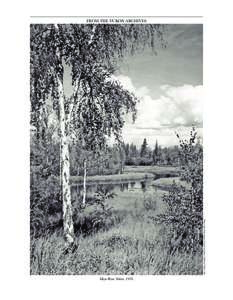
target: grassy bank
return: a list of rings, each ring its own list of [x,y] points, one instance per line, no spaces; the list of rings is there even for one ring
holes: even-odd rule
[[[174,177],[179,176],[179,170],[177,167],[155,166],[125,166],[123,174],[103,175],[101,175],[87,176],[87,183],[93,183],[91,182],[100,183],[105,183],[114,181],[115,182],[121,182],[133,180],[138,180],[153,179],[156,177],[160,178],[160,177],[164,178],[169,177]],[[71,184],[75,184],[84,182],[83,181],[83,176],[71,176]]]
[[[94,275],[98,275],[102,274],[109,275],[124,275],[129,274],[133,275],[156,274],[202,274],[202,256],[200,253],[192,254],[175,254],[171,257],[161,242],[160,226],[154,225],[149,217],[157,214],[163,212],[166,208],[161,200],[164,192],[160,191],[156,192],[156,197],[150,193],[144,193],[140,190],[131,192],[129,191],[124,192],[124,196],[118,196],[108,201],[109,207],[112,207],[112,214],[105,218],[105,224],[111,224],[98,231],[89,235],[77,234],[78,248],[74,253],[64,254],[64,241],[62,237],[62,232],[57,232],[51,235],[32,240],[31,245],[31,274],[41,274],[45,275],[62,274],[83,275],[87,274]],[[82,214],[88,213],[88,207]]]
[[[126,173],[135,173],[133,172],[142,173],[150,173],[159,177],[174,177],[179,176],[179,169],[178,167],[168,166],[125,166],[125,169],[124,169]]]
[[[171,189],[173,184],[175,183],[175,184],[183,186],[187,188],[191,187],[190,186],[187,182],[183,181],[178,177],[170,177],[168,178],[161,178],[153,181],[152,184],[154,186],[160,189],[166,190],[170,190]]]
[[[117,182],[122,182],[130,180],[140,180],[151,179],[154,177],[153,174],[145,172],[141,172],[131,173],[125,172],[127,173],[121,174],[107,175],[103,175],[87,176],[87,182],[93,182],[97,183],[112,182],[112,181]],[[72,184],[81,183],[83,182],[83,177],[81,176],[71,176],[71,182]]]
[[[33,241],[32,246],[34,248],[31,269],[31,275],[163,275],[167,274],[172,275],[194,275],[202,274],[202,257],[198,254],[176,254],[172,256],[153,239],[148,238],[148,234],[143,236],[144,229],[139,222],[133,228],[128,230],[124,235],[120,228],[91,237],[86,238],[80,237],[79,242],[79,247],[74,253],[64,254],[64,241],[60,235],[54,234],[52,236]],[[138,238],[139,232],[135,233],[136,227],[141,231],[141,236]]]

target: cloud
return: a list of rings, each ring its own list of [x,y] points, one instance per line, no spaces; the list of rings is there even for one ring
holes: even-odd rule
[[[138,98],[142,98],[148,95],[150,91],[146,86],[143,86],[139,88],[136,88],[133,83],[130,77],[124,75],[120,75],[114,78],[117,79],[122,84],[123,88],[124,88],[129,91],[134,93]]]
[[[145,86],[138,88],[135,87],[130,77],[121,75],[116,78],[122,83],[123,87],[133,92],[136,96],[140,98],[140,101],[137,106],[138,113],[136,121],[133,125],[129,118],[126,120],[126,124],[123,133],[125,140],[129,139],[131,141],[138,143],[145,137],[152,138],[156,136],[160,136],[160,140],[163,140],[164,144],[172,144],[177,142],[174,132],[178,131],[185,134],[190,131],[190,127],[193,125],[199,128],[202,128],[202,112],[203,90],[203,86],[199,85],[186,85],[178,86],[164,85],[160,86],[160,95],[157,99],[153,99],[150,95],[150,90]],[[154,144],[154,140],[150,142]]]
[[[199,85],[197,86],[189,85],[185,85],[176,87],[167,85],[163,85],[165,86],[161,86],[161,90],[164,92],[167,103],[166,108],[166,113],[170,112],[169,113],[169,117],[167,119],[167,126],[168,125],[176,127],[177,125],[188,126],[200,124],[202,123],[202,112],[203,90],[203,86]],[[161,106],[162,110],[161,113],[164,117],[165,107]],[[160,102],[165,99],[161,96]],[[165,125],[166,123],[162,123]]]

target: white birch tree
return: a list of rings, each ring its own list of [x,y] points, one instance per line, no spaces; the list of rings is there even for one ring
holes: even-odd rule
[[[31,80],[30,84],[31,100],[31,121],[38,129],[40,111],[45,106],[45,102],[48,97],[52,97],[54,109],[57,113],[60,125],[61,188],[63,207],[63,219],[64,235],[68,249],[74,245],[75,240],[72,217],[72,211],[70,187],[70,177],[69,142],[74,132],[84,147],[95,152],[106,144],[106,136],[114,135],[117,141],[121,141],[121,131],[124,124],[123,114],[132,111],[134,119],[136,112],[136,104],[137,100],[134,95],[123,89],[119,82],[112,80],[113,75],[119,61],[126,55],[131,55],[148,47],[154,51],[157,43],[163,46],[163,28],[159,25],[131,25],[121,24],[117,25],[67,24],[31,24],[31,53],[30,60],[31,66],[30,70]],[[70,65],[71,69],[73,93],[70,98],[65,97],[64,88],[64,64]]]

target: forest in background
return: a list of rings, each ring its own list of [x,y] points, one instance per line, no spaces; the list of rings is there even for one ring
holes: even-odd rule
[[[70,172],[71,176],[76,176],[83,175],[84,171],[84,160],[88,161],[86,167],[88,171],[88,175],[107,175],[123,173],[125,166],[179,166],[179,146],[162,147],[159,145],[157,139],[153,150],[148,144],[146,138],[144,138],[141,146],[137,147],[134,143],[123,143],[120,145],[106,145],[105,149],[97,154],[94,154],[83,150],[78,143],[72,143],[70,146],[70,163],[71,161]],[[43,165],[45,156],[46,154],[46,160],[48,165],[53,165],[53,171],[54,175],[59,176],[60,161],[59,152],[59,143],[49,141],[49,143],[43,142],[39,144],[36,138],[36,134],[32,132],[31,135],[31,153],[30,151],[31,168],[40,171],[40,165]]]

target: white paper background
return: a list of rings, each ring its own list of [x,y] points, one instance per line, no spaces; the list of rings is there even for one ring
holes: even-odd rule
[[[1,284],[0,295],[1,299],[135,299],[232,299],[233,295],[231,285],[232,279],[232,227],[232,201],[232,159],[233,155],[232,138],[233,91],[232,60],[233,53],[232,40],[232,11],[229,0],[218,3],[199,1],[154,1],[143,1],[139,3],[122,1],[67,1],[41,1],[10,1],[1,4],[1,80],[1,146],[1,161],[0,165],[1,183],[1,205],[0,209],[1,233],[0,260]],[[135,276],[134,281],[114,282],[100,281],[98,276],[29,276],[29,124],[30,110],[29,87],[29,31],[30,15],[60,15],[67,16],[72,15],[95,16],[114,15],[125,16],[204,16],[204,85],[205,89],[204,112],[204,145],[205,157],[204,166],[205,170],[204,193],[206,225],[206,276]],[[181,22],[186,23],[184,18]]]

